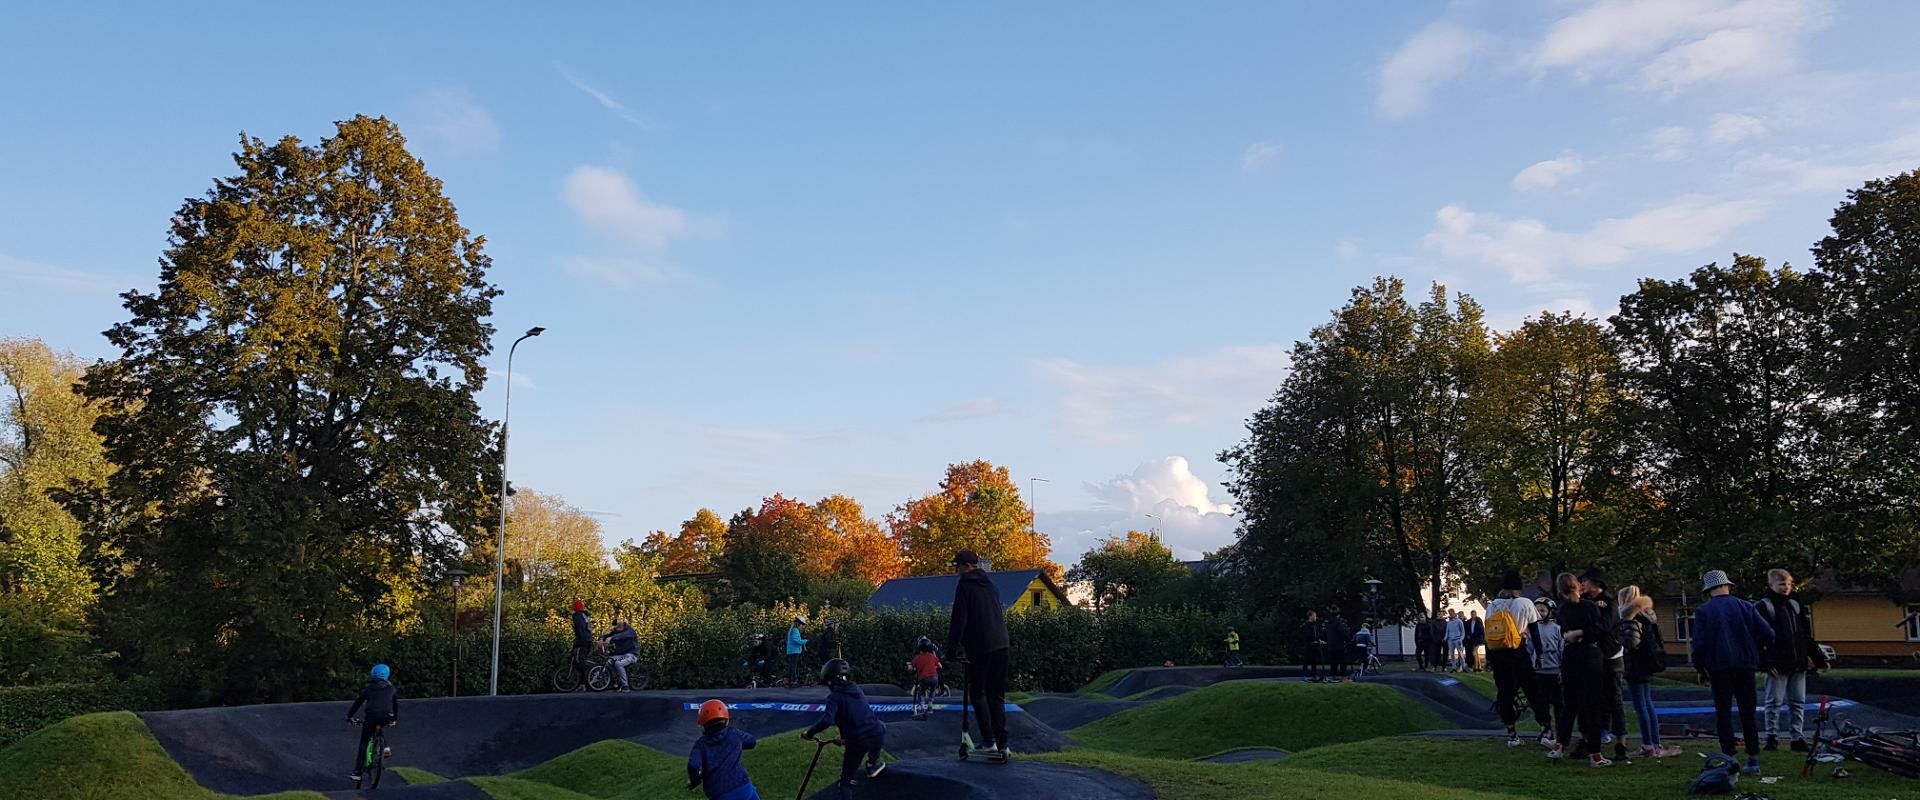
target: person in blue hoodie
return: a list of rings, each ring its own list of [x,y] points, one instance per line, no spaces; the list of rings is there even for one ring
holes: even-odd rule
[[[803,617],[796,616],[793,620],[787,636],[787,640],[785,652],[788,669],[788,686],[798,685],[800,661],[809,641],[802,635],[801,628],[807,620]]]
[[[385,664],[377,664],[371,669],[369,681],[353,703],[347,714],[349,724],[361,725],[361,733],[356,750],[355,765],[349,777],[355,781],[361,780],[363,768],[367,765],[366,753],[368,744],[382,727],[397,725],[398,719],[397,690],[389,680],[392,670]],[[356,717],[365,708],[365,718]]]
[[[820,678],[830,688],[825,712],[817,722],[801,734],[803,739],[811,740],[827,727],[837,727],[844,750],[839,789],[841,798],[850,798],[853,784],[861,772],[862,760],[866,763],[865,776],[870,779],[879,776],[886,767],[881,757],[887,730],[885,724],[875,715],[859,685],[851,680],[849,662],[835,657],[821,667]]]
[[[712,699],[702,704],[697,713],[697,721],[703,729],[703,735],[695,741],[688,759],[688,789],[704,788],[706,796],[712,800],[761,800],[743,765],[743,751],[755,747],[758,741],[751,734],[730,727],[730,711],[724,701]]]
[[[1738,701],[1748,758],[1745,772],[1758,775],[1760,742],[1756,716],[1755,674],[1761,667],[1761,652],[1775,639],[1772,627],[1751,604],[1731,595],[1733,584],[1724,571],[1713,570],[1704,574],[1702,591],[1710,597],[1696,610],[1692,632],[1692,658],[1703,683],[1710,684],[1714,701],[1717,731],[1722,752],[1730,757],[1736,756],[1736,743],[1733,730],[1732,707]]]

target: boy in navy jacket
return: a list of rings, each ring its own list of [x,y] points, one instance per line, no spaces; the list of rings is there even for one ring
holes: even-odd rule
[[[809,740],[829,726],[837,727],[844,749],[842,770],[838,785],[841,798],[850,798],[852,784],[860,772],[862,760],[866,762],[866,777],[875,778],[885,769],[880,754],[885,742],[886,726],[874,713],[859,686],[850,679],[850,666],[844,659],[834,658],[822,666],[820,678],[830,688],[825,713],[815,724],[802,733],[802,738]]]
[[[712,800],[761,800],[742,763],[743,750],[755,748],[757,741],[751,734],[730,727],[730,713],[725,703],[717,699],[704,702],[698,711],[697,720],[704,730],[704,735],[694,743],[688,759],[688,789],[704,788],[706,796]]]

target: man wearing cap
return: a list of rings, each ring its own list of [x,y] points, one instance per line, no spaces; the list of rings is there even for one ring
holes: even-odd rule
[[[969,661],[966,670],[967,696],[974,709],[987,755],[1006,754],[1008,745],[1005,700],[1009,671],[1009,640],[1000,599],[975,551],[963,548],[954,555],[953,564],[959,576],[951,609],[950,626],[945,648],[955,659]]]
[[[1761,667],[1761,650],[1773,643],[1774,631],[1753,605],[1732,596],[1732,582],[1723,570],[1711,570],[1703,576],[1702,591],[1710,597],[1696,610],[1692,634],[1692,656],[1696,670],[1712,688],[1717,728],[1722,752],[1731,757],[1737,753],[1733,729],[1732,706],[1738,702],[1748,759],[1745,772],[1758,775],[1760,746],[1756,710],[1755,672]]]

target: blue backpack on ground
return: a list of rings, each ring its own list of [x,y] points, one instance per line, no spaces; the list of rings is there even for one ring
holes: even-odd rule
[[[1689,794],[1730,794],[1738,784],[1740,765],[1738,761],[1722,753],[1701,754],[1706,760],[1702,772],[1692,780],[1688,790]]]

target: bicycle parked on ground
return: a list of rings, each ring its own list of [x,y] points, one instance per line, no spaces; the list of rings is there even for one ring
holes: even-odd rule
[[[380,725],[375,728],[375,734],[368,742],[366,749],[361,754],[361,768],[358,773],[360,777],[355,783],[355,789],[375,789],[379,787],[384,770],[385,761],[392,756],[391,749],[387,746],[384,736],[387,725]],[[349,719],[350,725],[357,726],[362,724],[361,719]]]
[[[1838,736],[1825,742],[1828,749],[1853,760],[1909,778],[1920,778],[1920,732],[1879,728],[1862,728],[1850,722],[1842,722]]]

